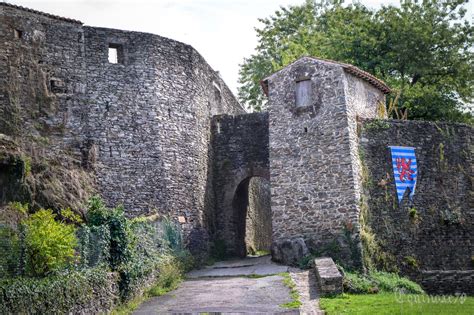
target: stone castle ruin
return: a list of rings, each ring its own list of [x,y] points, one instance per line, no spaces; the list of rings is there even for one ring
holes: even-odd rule
[[[39,207],[76,206],[96,190],[111,207],[122,203],[129,216],[154,214],[170,216],[182,225],[190,249],[196,253],[223,251],[227,255],[244,256],[249,252],[271,249],[273,259],[288,264],[296,264],[307,255],[330,256],[344,265],[359,269],[374,266],[400,271],[418,281],[429,290],[440,292],[472,292],[474,257],[474,163],[473,131],[471,126],[444,123],[387,120],[382,110],[389,87],[373,76],[351,65],[306,56],[262,80],[262,89],[268,97],[268,112],[246,113],[221,78],[191,46],[158,35],[85,26],[81,22],[0,2],[0,72],[0,207],[11,201],[26,201]],[[407,196],[398,204],[389,147],[391,145],[415,147],[419,175],[414,199]],[[46,187],[26,179],[28,171],[52,184]],[[58,168],[40,168],[40,161]],[[30,171],[27,166],[30,160],[34,162]]]

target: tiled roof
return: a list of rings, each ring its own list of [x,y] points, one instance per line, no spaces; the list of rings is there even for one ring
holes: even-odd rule
[[[9,7],[28,12],[45,16],[50,18],[64,21],[77,24],[83,24],[81,21],[63,17],[43,12],[35,10],[12,4],[4,2],[0,2],[0,6],[4,6]]]
[[[294,63],[301,59],[306,58],[310,58],[315,60],[322,61],[330,63],[339,65],[347,72],[366,81],[372,85],[377,88],[385,94],[389,94],[391,91],[390,87],[383,82],[383,81],[379,79],[367,72],[362,70],[357,67],[353,65],[340,62],[332,60],[314,57],[308,56],[306,57],[302,57],[297,60],[292,63]],[[276,72],[268,76],[260,82],[265,94],[268,95],[268,86],[267,79],[276,73],[282,70],[282,68]],[[288,64],[285,68],[289,66]]]

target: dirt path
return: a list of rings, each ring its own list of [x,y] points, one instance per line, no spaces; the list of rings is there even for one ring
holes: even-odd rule
[[[184,313],[188,314],[211,313],[237,314],[241,313],[264,314],[318,314],[317,297],[308,284],[309,275],[307,271],[300,271],[296,269],[291,269],[291,276],[300,292],[303,305],[301,310],[289,309],[279,306],[285,303],[291,302],[290,291],[283,283],[283,277],[279,273],[288,271],[288,267],[275,264],[271,262],[269,257],[258,257],[217,263],[213,266],[191,272],[178,289],[163,296],[150,299],[138,308],[134,314],[145,314]]]

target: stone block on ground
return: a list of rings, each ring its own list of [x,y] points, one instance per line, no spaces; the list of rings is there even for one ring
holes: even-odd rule
[[[333,260],[329,257],[325,257],[321,258],[315,258],[314,262],[317,285],[320,291],[320,296],[325,296],[339,294],[343,292],[343,277]]]
[[[289,265],[297,265],[300,260],[304,257],[309,254],[308,249],[303,238],[295,238],[291,239],[286,239],[274,242],[271,250],[272,254],[272,258],[274,261]]]

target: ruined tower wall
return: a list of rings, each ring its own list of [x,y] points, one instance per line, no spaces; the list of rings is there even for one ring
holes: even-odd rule
[[[8,75],[2,76],[1,111],[9,115],[2,124],[0,132],[8,134],[10,127],[28,128],[33,135],[46,138],[48,152],[66,152],[75,158],[79,166],[92,171],[98,190],[110,206],[123,204],[128,215],[133,216],[155,212],[184,218],[183,227],[187,235],[193,234],[198,243],[206,234],[205,210],[213,205],[210,135],[210,120],[213,114],[236,114],[245,112],[220,77],[191,46],[156,35],[84,26],[79,22],[2,3],[0,36],[5,43],[2,47],[1,68]],[[109,44],[120,51],[119,62],[115,64],[108,61]],[[16,39],[14,29],[22,30],[22,39]],[[21,119],[17,121],[12,118],[18,112]]]
[[[81,22],[64,19],[60,19],[45,15],[18,9],[3,3],[0,7],[1,26],[0,31],[1,48],[0,105],[1,115],[0,132],[14,136],[48,137],[51,149],[77,144],[76,140],[81,138],[83,131],[82,117],[88,111],[84,109],[83,96],[85,92],[85,79],[83,33]]]
[[[340,252],[346,256],[350,255],[349,244],[344,239],[344,228],[356,226],[358,221],[358,213],[352,173],[351,143],[349,122],[347,116],[347,80],[343,69],[335,64],[303,58],[268,78],[269,94],[271,195],[273,219],[273,240],[276,246],[287,239],[303,238],[310,250],[321,252],[328,248],[341,247],[346,248]],[[302,77],[311,79],[311,105],[297,109],[295,102],[296,81]]]
[[[346,72],[347,65],[309,57],[304,57],[267,78],[265,84],[268,84],[270,127],[270,161],[272,196],[274,256],[284,260],[293,260],[307,253],[305,247],[314,253],[330,255],[348,265],[361,266],[361,255],[359,237],[359,221],[361,186],[357,119],[376,117],[378,102],[384,103],[384,95],[382,91],[365,80],[350,73],[351,68]],[[307,88],[306,104],[298,105],[297,94],[304,91],[299,88]],[[286,253],[284,248],[293,248],[290,254]],[[358,70],[360,75],[366,75]]]

